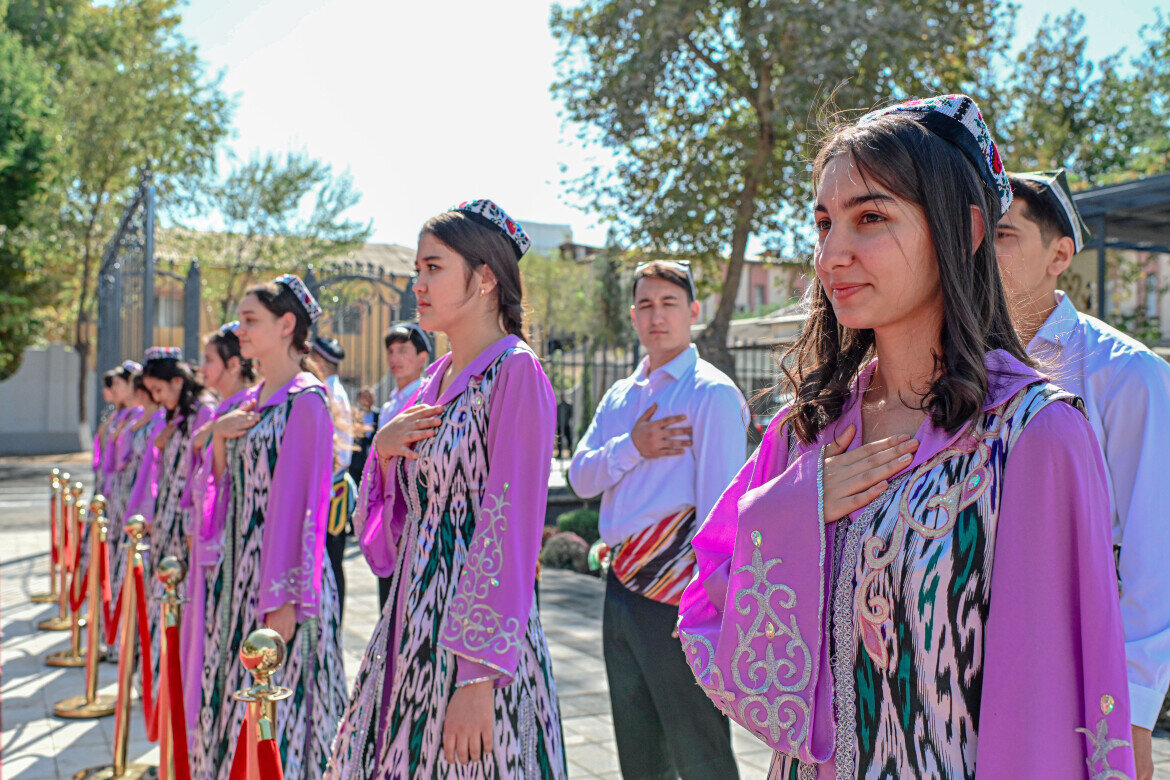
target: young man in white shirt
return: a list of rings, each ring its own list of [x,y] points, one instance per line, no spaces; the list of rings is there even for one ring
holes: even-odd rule
[[[603,620],[603,645],[620,763],[624,778],[736,778],[738,773],[730,741],[729,722],[696,687],[675,632],[680,594],[694,572],[693,535],[746,458],[745,402],[741,393],[726,375],[699,357],[690,340],[690,328],[700,314],[689,265],[659,260],[637,268],[631,313],[635,330],[647,355],[632,375],[615,383],[603,397],[586,434],[576,448],[569,471],[570,485],[583,498],[601,494],[600,534],[612,549]]]
[[[1128,670],[1133,742],[1139,780],[1152,779],[1151,733],[1170,682],[1170,568],[1164,563],[1170,546],[1170,481],[1165,474],[1170,458],[1170,366],[1143,344],[1093,317],[1077,311],[1069,298],[1056,288],[1057,280],[1088,237],[1062,171],[1010,175],[1014,201],[997,228],[996,251],[1006,289],[1015,309],[1021,335],[1029,354],[1042,361],[1055,383],[1081,397],[1103,453],[1113,509],[1113,541],[1118,554],[1118,571]]]
[[[375,422],[375,429],[385,425],[395,416],[403,410],[420,389],[423,382],[422,372],[432,360],[433,350],[429,337],[417,324],[407,322],[395,325],[387,333],[384,340],[389,371],[395,383],[386,402],[382,405]],[[391,577],[379,577],[379,603],[383,608],[389,596],[391,585]]]
[[[345,352],[337,340],[318,337],[313,340],[312,345],[332,401],[332,411],[336,429],[334,437],[334,472],[325,546],[327,556],[334,571],[341,610],[339,614],[344,615],[346,584],[343,566],[343,557],[348,535],[348,522],[356,501],[356,486],[348,470],[354,450],[352,408],[347,392],[338,375],[339,364],[345,357]]]

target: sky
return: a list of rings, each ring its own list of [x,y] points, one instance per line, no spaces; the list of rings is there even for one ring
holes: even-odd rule
[[[367,0],[192,0],[183,11],[182,33],[195,43],[210,73],[223,72],[223,89],[237,100],[230,150],[241,158],[272,152],[302,151],[352,175],[363,198],[349,216],[374,223],[374,241],[412,245],[423,221],[462,200],[489,196],[520,221],[569,223],[578,242],[602,244],[605,228],[576,208],[564,189],[562,167],[582,174],[599,151],[582,148],[558,116],[559,106],[550,93],[556,49],[549,28],[550,3],[545,0],[433,0],[378,2]],[[1088,0],[1073,4],[1059,0],[1021,0],[1017,38],[1028,38],[1045,14],[1061,15],[1074,6],[1085,14],[1090,56],[1095,60],[1124,46],[1137,50],[1139,27],[1156,19],[1152,0]]]

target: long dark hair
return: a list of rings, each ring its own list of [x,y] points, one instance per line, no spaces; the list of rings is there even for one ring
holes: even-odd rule
[[[239,360],[241,377],[244,382],[250,384],[256,380],[255,368],[252,360],[242,356],[239,340],[235,332],[231,330],[226,331],[221,329],[213,332],[206,337],[205,343],[213,348],[223,364],[227,366],[229,360],[234,357]]]
[[[253,286],[246,291],[245,295],[254,295],[264,308],[278,318],[287,313],[293,314],[295,319],[294,330],[292,336],[292,345],[300,354],[300,369],[323,381],[323,376],[320,368],[312,357],[309,343],[310,329],[312,323],[304,306],[290,288],[283,284],[274,281]]]
[[[999,200],[958,147],[929,132],[907,115],[890,114],[865,124],[840,127],[821,148],[814,165],[814,182],[819,182],[829,161],[847,154],[865,181],[874,181],[894,195],[924,209],[939,270],[943,307],[940,353],[934,355],[936,378],[922,402],[936,427],[952,433],[978,418],[989,388],[984,358],[989,351],[1002,349],[1027,366],[1034,366],[1014,330],[994,251],[995,226],[1001,216]],[[822,285],[813,284],[807,299],[810,310],[803,332],[781,361],[787,389],[796,395],[782,421],[805,443],[813,443],[825,427],[840,417],[860,369],[874,353],[874,331],[841,327]],[[972,245],[971,205],[978,206],[983,218],[984,238],[977,248]]]
[[[183,383],[175,409],[168,409],[166,415],[167,423],[171,422],[177,415],[182,415],[182,419],[178,426],[178,430],[185,435],[188,431],[194,412],[204,391],[203,385],[197,381],[191,368],[185,361],[169,359],[154,359],[146,362],[142,370],[142,376],[169,382],[175,378],[183,378]]]
[[[464,258],[468,269],[467,279],[470,284],[471,273],[486,263],[497,279],[496,290],[500,323],[504,331],[523,340],[522,281],[515,249],[503,233],[480,224],[458,211],[449,211],[428,220],[421,229],[420,236],[430,234]]]

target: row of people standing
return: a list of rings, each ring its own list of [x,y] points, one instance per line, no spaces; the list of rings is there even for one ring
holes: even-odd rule
[[[111,520],[116,530],[129,514],[143,514],[149,522],[148,576],[162,556],[173,555],[188,563],[188,599],[181,644],[193,771],[199,778],[227,778],[244,711],[230,695],[250,683],[236,660],[243,638],[262,625],[277,631],[289,644],[283,679],[294,692],[292,703],[282,714],[279,745],[287,777],[320,777],[347,696],[340,643],[340,605],[332,570],[323,560],[332,477],[335,471],[333,405],[308,353],[308,328],[321,310],[298,277],[287,275],[249,290],[239,308],[240,319],[207,338],[202,369],[208,388],[200,384],[177,348],[151,348],[141,369],[129,362],[118,369],[123,380],[139,387],[136,399],[111,380],[111,401],[118,406],[109,425],[98,432],[96,468],[103,488],[114,496]],[[120,457],[127,432],[137,445]],[[158,592],[147,610],[157,624]],[[127,420],[151,420],[137,429]],[[152,665],[157,666],[157,647],[150,649]],[[126,557],[121,549],[111,552],[115,560]]]

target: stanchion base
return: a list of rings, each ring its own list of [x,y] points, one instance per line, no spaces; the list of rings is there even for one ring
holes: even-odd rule
[[[33,594],[30,598],[31,603],[54,603],[58,601],[60,597],[56,594],[50,593],[42,593],[38,594]]]
[[[37,624],[37,629],[45,631],[51,631],[72,630],[72,619],[68,617],[54,617],[43,620]]]
[[[87,703],[86,696],[77,696],[68,698],[59,702],[54,708],[54,713],[57,717],[73,719],[89,719],[105,717],[115,713],[116,697],[112,695],[100,695],[91,703]]]
[[[121,775],[114,775],[114,769],[112,765],[96,767],[80,771],[73,775],[74,780],[158,780],[158,767],[145,764],[129,764]]]
[[[63,650],[49,654],[45,660],[46,665],[54,667],[66,667],[71,668],[84,666],[86,663],[86,658],[85,651],[74,656],[71,650]]]

